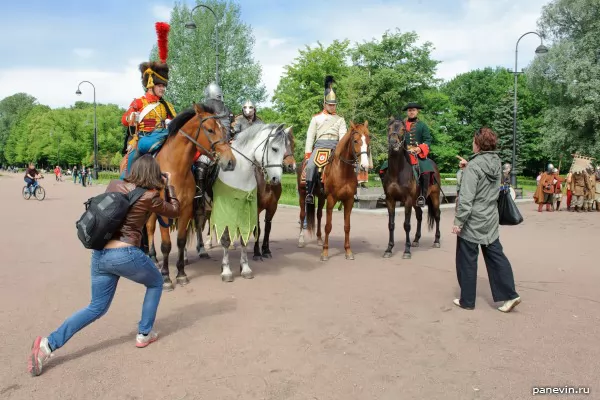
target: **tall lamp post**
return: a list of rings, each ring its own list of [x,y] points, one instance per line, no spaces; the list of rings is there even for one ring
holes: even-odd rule
[[[85,80],[80,82],[77,89],[76,94],[81,96],[80,86],[82,83],[86,83],[90,84],[93,88],[94,115],[94,177],[96,181],[98,178],[98,158],[97,154],[98,150],[97,133],[97,124],[96,101],[96,93],[95,86],[89,81]]]
[[[511,180],[511,186],[515,189],[517,185],[516,164],[516,144],[517,122],[517,94],[518,72],[517,68],[518,56],[518,46],[521,39],[529,34],[533,34],[537,35],[540,39],[540,45],[536,48],[535,53],[538,54],[544,54],[548,52],[547,47],[543,45],[543,40],[540,34],[534,31],[532,31],[524,34],[517,40],[515,48],[515,57],[514,80],[514,96],[513,119],[513,136],[512,157]]]
[[[205,8],[211,12],[215,18],[216,23],[215,26],[215,47],[216,62],[215,77],[217,85],[220,85],[219,78],[219,46],[218,31],[218,27],[219,21],[217,16],[213,9],[203,4],[199,4],[192,9],[190,13],[192,15],[195,10],[200,7]],[[187,29],[196,29],[197,27],[195,23],[194,24],[193,19],[184,25]]]

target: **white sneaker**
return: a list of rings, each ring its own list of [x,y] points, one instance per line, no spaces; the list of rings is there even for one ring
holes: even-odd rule
[[[516,298],[511,300],[505,301],[503,305],[499,307],[498,308],[499,311],[507,313],[513,310],[521,301],[520,296]]]
[[[42,372],[44,366],[47,362],[51,356],[52,351],[51,350],[48,343],[48,339],[45,337],[38,336],[34,341],[31,349],[31,353],[28,362],[28,370],[32,376],[39,376]]]
[[[143,348],[154,342],[158,339],[158,333],[154,331],[151,331],[148,335],[144,335],[140,333],[137,334],[136,339],[136,347],[141,348]]]

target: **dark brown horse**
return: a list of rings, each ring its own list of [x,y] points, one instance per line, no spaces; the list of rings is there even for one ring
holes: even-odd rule
[[[422,209],[415,204],[420,192],[419,184],[415,178],[410,160],[410,156],[405,138],[406,128],[402,120],[391,120],[388,125],[388,170],[382,178],[382,182],[386,198],[389,220],[388,226],[389,230],[389,244],[382,257],[387,258],[391,257],[394,244],[395,214],[396,201],[401,201],[404,205],[405,212],[404,229],[406,233],[405,248],[403,258],[411,259],[410,225],[412,208],[414,207],[417,220],[417,230],[411,247],[418,247],[421,235]],[[439,229],[440,217],[440,175],[436,165],[434,175],[434,181],[429,187],[426,199],[428,214],[428,226],[431,231],[435,220],[436,230],[433,247],[440,247],[440,233]]]
[[[206,105],[195,104],[193,108],[184,111],[169,123],[169,135],[156,158],[162,170],[171,172],[171,183],[174,187],[180,206],[181,213],[176,222],[177,230],[177,245],[179,252],[178,259],[176,264],[178,271],[176,278],[178,284],[184,285],[190,282],[184,270],[185,264],[184,258],[187,239],[187,231],[189,222],[192,217],[193,203],[195,192],[195,184],[191,168],[197,150],[213,159],[217,159],[220,166],[226,170],[234,170],[236,160],[228,143],[215,111]],[[161,272],[163,276],[163,288],[170,291],[174,288],[169,276],[169,255],[172,247],[169,227],[165,227],[160,224],[162,261]],[[156,252],[153,239],[157,220],[157,215],[152,215],[146,224],[150,245],[149,255],[156,261]],[[167,221],[162,222],[166,225]]]
[[[362,124],[356,124],[350,121],[350,130],[339,142],[328,163],[323,169],[325,180],[323,187],[320,183],[315,185],[313,194],[318,203],[318,207],[314,204],[305,204],[306,190],[306,184],[302,182],[301,175],[306,163],[305,161],[297,171],[297,178],[300,207],[300,230],[299,247],[305,247],[303,222],[306,215],[307,223],[307,229],[312,237],[315,227],[315,210],[317,219],[317,236],[319,245],[323,242],[323,248],[321,256],[321,261],[327,261],[329,257],[329,235],[332,229],[332,217],[333,209],[337,201],[341,201],[344,207],[345,255],[346,259],[353,260],[354,256],[351,250],[349,237],[350,229],[350,217],[354,202],[354,197],[358,185],[355,167],[358,163],[364,169],[368,169],[369,164],[368,155],[368,148],[370,141],[370,134],[368,130],[368,120]],[[325,229],[325,241],[321,242],[321,223],[322,213],[325,197],[327,201],[327,215]]]
[[[278,204],[282,191],[282,183],[272,184],[267,184],[263,174],[256,168],[255,173],[257,181],[258,213],[257,231],[255,237],[254,253],[253,258],[255,261],[263,258],[272,258],[272,254],[269,247],[269,243],[272,220],[277,210]],[[284,171],[293,173],[296,169],[296,162],[294,158],[294,154],[295,146],[292,128],[290,126],[286,143],[286,154],[284,155],[283,166]],[[262,246],[262,253],[259,245],[261,232],[260,225],[260,214],[265,210],[265,228]]]

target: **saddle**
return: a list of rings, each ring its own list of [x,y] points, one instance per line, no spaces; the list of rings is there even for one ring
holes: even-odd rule
[[[314,158],[314,163],[317,168],[315,172],[319,180],[324,184],[326,179],[326,166],[329,165],[333,149],[317,149]],[[308,160],[304,160],[302,164],[301,183],[306,183],[306,166]]]

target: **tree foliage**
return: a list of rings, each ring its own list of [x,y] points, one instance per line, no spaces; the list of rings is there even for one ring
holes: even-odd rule
[[[215,80],[215,30],[216,20],[210,11],[202,7],[196,9],[191,16],[191,7],[177,2],[171,13],[170,25],[168,62],[169,68],[169,83],[166,95],[174,104],[178,112],[203,99],[203,90],[211,82]],[[245,99],[250,99],[256,103],[266,100],[266,88],[261,82],[261,66],[253,59],[252,52],[255,41],[251,27],[240,20],[241,11],[239,4],[227,1],[209,0],[201,2],[213,9],[219,20],[218,30],[219,48],[219,67],[220,85],[223,91],[225,103],[231,110],[238,110]],[[184,25],[193,19],[197,29],[188,29]],[[151,58],[157,60],[157,50],[155,46],[151,53]]]
[[[0,166],[7,161],[5,155],[7,142],[9,138],[10,132],[14,125],[28,113],[34,106],[37,102],[36,98],[25,93],[18,93],[11,96],[7,97],[0,101]]]

